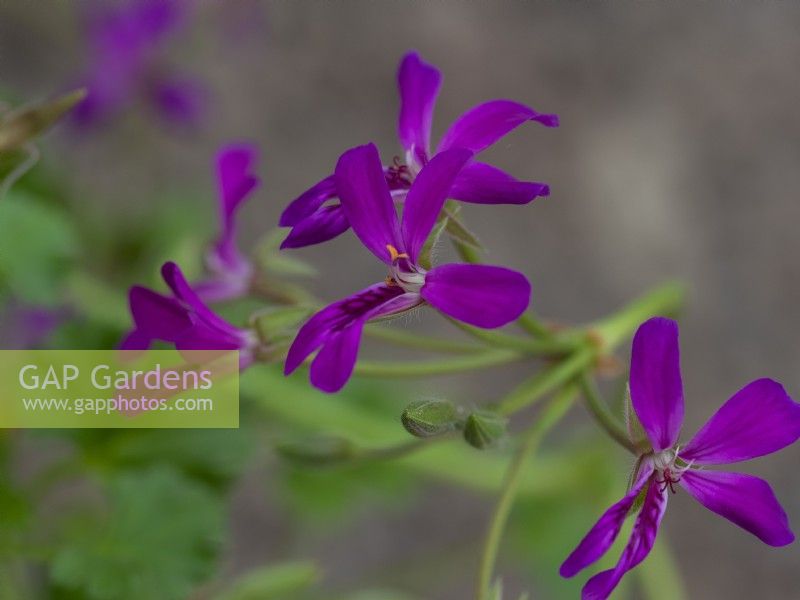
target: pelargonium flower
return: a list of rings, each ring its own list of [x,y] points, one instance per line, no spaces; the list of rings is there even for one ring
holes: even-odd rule
[[[260,184],[260,179],[252,173],[258,158],[257,148],[250,144],[230,144],[221,148],[217,154],[216,161],[221,230],[219,236],[206,256],[206,264],[212,276],[193,285],[198,295],[207,302],[214,302],[232,299],[241,296],[248,290],[253,272],[253,267],[249,260],[241,254],[236,245],[235,215],[241,205]]]
[[[174,344],[178,350],[240,350],[240,367],[244,368],[253,362],[259,342],[254,332],[237,328],[220,317],[207,306],[189,285],[179,267],[175,263],[169,262],[162,266],[162,276],[172,292],[172,297],[163,295],[141,286],[133,286],[129,293],[129,303],[135,326],[119,347],[124,350],[148,349],[155,339]]]
[[[674,320],[654,318],[641,325],[633,341],[630,378],[631,402],[652,449],[639,457],[632,485],[625,497],[608,509],[561,566],[561,576],[571,577],[600,558],[614,542],[628,513],[640,501],[641,507],[627,545],[615,568],[594,575],[583,587],[583,600],[601,600],[608,597],[626,572],[642,562],[652,549],[667,505],[668,491],[675,494],[677,484],[708,509],[748,531],[770,546],[785,546],[794,540],[786,514],[766,481],[748,474],[710,470],[706,467],[743,461],[775,452],[795,442],[800,436],[800,406],[791,399],[781,385],[769,379],[759,379],[742,388],[723,405],[686,445],[677,444],[685,411],[679,361],[678,328]]]
[[[202,85],[183,74],[177,75],[167,71],[161,57],[164,43],[177,32],[186,19],[189,2],[185,0],[166,1],[160,0],[126,0],[116,6],[93,4],[87,9],[86,20],[89,60],[88,70],[83,79],[88,92],[86,99],[75,109],[74,118],[79,125],[88,126],[115,114],[138,99],[144,99],[166,122],[183,125],[195,125],[202,114],[205,92]]]
[[[438,154],[423,167],[409,190],[400,222],[381,164],[377,148],[371,144],[346,151],[336,165],[335,177],[344,212],[354,231],[366,248],[388,267],[389,275],[384,282],[369,287],[316,313],[300,330],[288,352],[285,367],[287,376],[299,367],[315,350],[319,351],[311,364],[310,378],[313,385],[326,392],[335,392],[343,387],[352,373],[356,361],[363,325],[371,319],[396,315],[425,303],[458,320],[483,328],[496,328],[518,318],[527,307],[530,299],[530,284],[522,274],[502,267],[466,264],[446,264],[427,271],[420,265],[420,256],[454,181],[473,153],[464,149],[449,149]]]
[[[422,60],[415,51],[403,56],[398,71],[397,78],[401,101],[398,129],[399,140],[405,152],[404,163],[397,157],[392,164],[383,167],[384,177],[394,197],[401,201],[420,171],[436,153],[455,148],[465,148],[476,155],[525,122],[534,121],[549,127],[558,126],[558,116],[550,114],[542,114],[523,104],[509,100],[494,100],[476,106],[462,114],[449,128],[435,149],[430,142],[433,113],[441,82],[441,75],[438,69]],[[351,226],[340,203],[325,204],[330,200],[343,197],[335,175],[329,175],[290,203],[281,215],[280,226],[293,227],[282,248],[297,248],[327,241],[346,231]],[[520,181],[496,167],[473,160],[463,168],[454,181],[447,197],[465,202],[484,204],[525,204],[537,197],[549,195],[549,187],[542,183]]]

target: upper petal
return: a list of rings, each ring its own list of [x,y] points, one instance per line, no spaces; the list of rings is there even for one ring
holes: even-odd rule
[[[600,558],[611,546],[618,535],[623,523],[635,500],[652,474],[654,469],[652,462],[648,461],[642,464],[635,483],[624,497],[605,512],[561,566],[559,572],[562,577],[571,577]]]
[[[420,171],[406,197],[403,210],[402,227],[402,236],[412,263],[416,263],[418,256],[435,224],[454,181],[460,171],[473,154],[469,150],[453,149],[438,154]]]
[[[769,379],[762,379],[752,382],[739,391],[724,404],[682,450],[680,454],[683,459],[693,461],[698,464],[721,464],[747,460],[777,451],[800,438],[800,404],[794,402],[779,383]]]
[[[337,196],[336,184],[334,175],[330,175],[319,182],[291,202],[284,210],[280,217],[279,226],[284,227],[295,226],[301,221],[311,215],[321,207],[324,202]]]
[[[258,150],[254,144],[234,143],[222,147],[217,153],[216,165],[220,205],[221,233],[216,245],[217,253],[224,262],[235,261],[238,254],[235,247],[235,214],[241,204],[255,188],[259,185],[260,181],[252,172],[258,159]]]
[[[404,252],[396,210],[386,180],[377,149],[373,143],[348,150],[340,158],[335,169],[336,185],[344,212],[354,231],[365,246],[382,261],[390,264],[392,259],[386,245],[393,245],[400,253]]]
[[[667,506],[667,496],[665,492],[660,490],[660,486],[651,479],[643,505],[634,525],[629,541],[616,566],[612,569],[598,573],[587,582],[582,591],[582,600],[606,600],[624,575],[644,560],[650,552],[655,542],[660,524]]]
[[[439,151],[455,147],[468,148],[476,154],[494,143],[503,136],[523,123],[530,120],[536,121],[550,127],[558,126],[558,119],[557,115],[542,114],[523,104],[508,100],[494,100],[476,106],[461,115],[450,127],[444,135],[439,145]]]
[[[333,239],[349,229],[349,223],[340,204],[331,204],[320,208],[310,216],[297,223],[291,230],[289,234],[281,244],[281,249],[296,248],[317,244]]]
[[[501,170],[488,164],[477,162],[471,162],[462,169],[456,178],[450,191],[449,197],[465,202],[484,204],[527,204],[537,197],[550,195],[549,185],[541,183],[520,181]]]
[[[408,151],[419,151],[429,154],[431,126],[436,99],[441,85],[441,74],[434,66],[424,62],[416,52],[409,52],[403,57],[398,70],[397,79],[401,102],[398,126],[398,133],[401,144]]]
[[[640,326],[634,337],[631,356],[630,387],[632,404],[655,450],[659,451],[672,447],[677,440],[683,420],[684,406],[679,354],[678,331],[677,323],[669,319],[657,317],[649,320]]]
[[[170,288],[177,299],[184,303],[195,312],[200,319],[210,326],[230,334],[236,334],[237,328],[232,325],[213,312],[201,299],[198,295],[188,283],[181,270],[175,262],[167,262],[162,267],[162,276],[167,284]]]
[[[738,473],[688,470],[682,474],[680,483],[693,497],[710,510],[750,532],[767,544],[773,546],[783,546],[793,542],[794,536],[789,525],[787,516],[767,482],[755,476]]]
[[[130,289],[129,296],[129,303],[139,340],[146,338],[173,341],[185,331],[193,326],[194,322],[186,309],[177,301],[140,286],[135,286]]]
[[[426,274],[425,284],[420,292],[423,298],[436,308],[450,316],[472,325],[485,328],[494,328],[502,326],[518,318],[526,309],[530,301],[531,287],[525,276],[518,272],[498,266],[463,264],[447,264],[435,268]]]

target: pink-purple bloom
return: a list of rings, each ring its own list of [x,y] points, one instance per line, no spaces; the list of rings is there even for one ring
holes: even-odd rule
[[[114,5],[91,3],[85,9],[88,66],[82,82],[88,91],[87,97],[72,114],[79,125],[88,126],[116,115],[125,108],[138,101],[143,101],[166,122],[185,126],[197,124],[202,114],[205,97],[205,88],[195,80],[183,74],[176,74],[166,66],[163,56],[164,44],[176,34],[186,19],[190,3],[186,0],[126,0]]]
[[[180,269],[175,263],[169,262],[162,266],[162,275],[173,295],[166,296],[140,286],[133,286],[129,293],[129,303],[134,322],[134,329],[126,336],[121,345],[122,350],[147,349],[156,340],[174,344],[178,350],[240,350],[240,366],[244,368],[253,362],[258,341],[253,332],[237,328],[213,312],[200,298],[188,283]]]
[[[641,507],[627,545],[615,567],[594,575],[583,588],[582,600],[602,600],[608,597],[625,574],[645,559],[652,548],[667,504],[668,492],[676,492],[675,486],[679,485],[705,507],[748,531],[770,546],[784,546],[795,540],[786,514],[766,481],[748,474],[707,470],[709,466],[740,462],[775,452],[795,442],[800,436],[800,404],[795,403],[780,384],[769,379],[757,379],[733,395],[685,445],[677,444],[685,412],[679,361],[678,329],[676,322],[663,318],[654,318],[643,324],[636,333],[633,343],[630,378],[631,402],[652,449],[640,456],[630,490],[621,500],[608,509],[561,566],[561,576],[571,577],[600,558],[614,542],[626,517],[639,499]]]
[[[258,159],[258,150],[253,144],[236,143],[223,146],[217,154],[215,161],[219,203],[220,234],[205,257],[209,276],[193,286],[198,295],[207,302],[217,302],[240,297],[246,293],[250,286],[253,270],[252,264],[239,250],[236,243],[236,214],[243,203],[260,184],[260,179],[253,173]]]
[[[430,142],[433,112],[441,83],[441,75],[438,69],[422,60],[417,53],[411,52],[402,57],[397,76],[401,105],[398,126],[399,139],[405,154],[403,160],[396,158],[393,163],[382,167],[383,174],[394,199],[402,201],[421,169],[438,153],[455,148],[464,148],[476,155],[525,122],[534,121],[549,127],[558,126],[557,115],[542,114],[527,106],[511,100],[494,100],[476,106],[462,114],[445,133],[435,149]],[[327,203],[343,196],[336,177],[330,174],[290,203],[281,215],[280,226],[293,228],[281,247],[294,248],[317,244],[331,239],[346,231],[351,225],[341,203]],[[537,197],[549,195],[549,187],[542,183],[520,181],[496,167],[471,159],[459,173],[448,192],[448,197],[465,202],[484,204],[525,204]]]
[[[310,378],[313,385],[326,392],[335,392],[343,387],[351,375],[356,362],[363,326],[369,320],[398,314],[425,303],[458,320],[483,328],[496,328],[518,318],[527,307],[530,299],[530,284],[522,274],[502,267],[470,264],[446,264],[427,271],[420,265],[421,255],[454,181],[473,155],[471,151],[461,148],[443,150],[425,164],[409,189],[400,221],[377,149],[373,144],[347,150],[338,161],[334,177],[344,215],[363,245],[388,267],[389,275],[384,283],[375,284],[318,312],[300,329],[288,353],[285,368],[287,376],[299,367],[315,350],[320,349],[310,366]]]

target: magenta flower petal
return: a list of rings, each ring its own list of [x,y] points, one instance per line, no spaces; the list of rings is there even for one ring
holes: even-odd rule
[[[378,151],[373,143],[348,150],[340,158],[335,169],[336,185],[344,212],[355,233],[366,247],[383,262],[391,265],[392,257],[386,246],[391,245],[399,252],[404,252],[397,214],[379,157]]]
[[[800,436],[800,405],[794,402],[779,383],[769,379],[760,379],[749,384],[739,391],[724,404],[681,451],[680,456],[687,461],[693,461],[697,464],[723,464],[747,460],[775,452],[795,442]]]
[[[444,135],[438,147],[440,152],[449,148],[458,147],[466,148],[477,154],[523,123],[531,120],[536,121],[550,127],[558,126],[558,119],[556,115],[541,114],[531,108],[520,103],[508,100],[495,100],[478,105],[461,115],[450,127]]]
[[[562,577],[568,578],[573,576],[586,567],[597,561],[611,546],[617,537],[628,513],[633,505],[634,501],[650,478],[654,470],[653,464],[648,461],[643,463],[637,476],[637,480],[626,495],[618,502],[610,507],[601,517],[561,566],[559,572]]]
[[[154,339],[137,329],[134,329],[127,333],[119,345],[119,350],[145,350],[149,349]]]
[[[608,598],[624,575],[644,560],[650,552],[655,542],[660,524],[667,506],[667,494],[651,479],[643,505],[634,525],[629,541],[616,566],[612,569],[598,573],[587,582],[582,591],[582,600],[604,600]]]
[[[335,179],[335,175],[330,175],[313,186],[291,202],[284,210],[280,217],[279,225],[282,227],[289,227],[297,225],[304,219],[310,216],[315,212],[328,200],[337,197],[337,192]]]
[[[416,52],[410,52],[403,57],[398,70],[397,78],[401,101],[401,106],[398,127],[398,133],[401,144],[408,152],[429,154],[431,126],[436,100],[441,84],[441,73],[433,66],[424,62]]]
[[[194,325],[194,321],[191,317],[188,310],[173,298],[169,298],[144,287],[134,286],[129,293],[129,304],[140,344],[145,338],[173,341]]]
[[[501,267],[485,265],[457,264],[447,264],[435,268],[427,273],[425,283],[420,292],[423,298],[437,309],[454,318],[469,324],[484,328],[497,328],[517,319],[526,309],[530,301],[531,287],[527,279],[521,273]]]
[[[284,372],[287,376],[299,367],[307,357],[323,344],[334,332],[363,317],[368,314],[374,309],[399,296],[403,295],[403,290],[397,286],[388,286],[384,284],[375,284],[349,297],[334,303],[324,308],[311,317],[300,329],[288,352]]]
[[[163,278],[177,299],[184,303],[196,313],[200,319],[215,329],[230,334],[240,331],[219,316],[207,306],[189,284],[178,265],[173,262],[168,262],[163,265],[161,270]]]
[[[640,326],[634,337],[631,356],[630,387],[632,404],[655,450],[659,451],[672,447],[677,440],[684,417],[684,404],[679,355],[678,326],[674,321],[664,318],[652,318]]]
[[[235,215],[242,203],[261,182],[252,172],[258,159],[258,150],[253,144],[231,144],[221,148],[217,155],[216,162],[220,204],[220,216],[222,227],[220,237],[216,244],[216,251],[223,264],[234,266],[241,260],[235,245]]]
[[[403,210],[402,227],[402,236],[411,261],[415,263],[444,205],[453,182],[462,168],[473,154],[469,151],[461,149],[452,149],[438,154],[421,170],[406,197]]]
[[[537,197],[550,195],[549,185],[541,183],[520,181],[501,170],[488,164],[477,162],[472,162],[464,167],[457,177],[450,191],[450,197],[465,202],[481,204],[527,204]]]
[[[696,500],[712,511],[748,531],[770,546],[783,546],[793,542],[794,536],[789,525],[787,516],[767,482],[755,476],[738,473],[689,470],[682,475],[680,483]]]
[[[338,203],[322,207],[310,216],[300,222],[292,228],[289,234],[280,246],[281,249],[298,248],[316,244],[332,239],[345,232],[350,226],[342,208]]]
[[[364,319],[357,319],[339,331],[332,332],[312,362],[310,369],[310,380],[313,386],[327,393],[334,393],[338,391],[346,384],[353,372],[356,362],[364,323]]]
[[[185,77],[173,77],[169,78],[163,78],[155,82],[151,90],[152,101],[160,115],[168,122],[182,125],[186,127],[195,127],[202,123],[206,110],[208,91],[201,83],[193,79]]]

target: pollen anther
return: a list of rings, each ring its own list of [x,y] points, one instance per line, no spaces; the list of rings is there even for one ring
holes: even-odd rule
[[[397,262],[400,258],[409,259],[409,255],[406,253],[400,253],[392,244],[387,244],[386,247],[390,255],[392,263]]]

